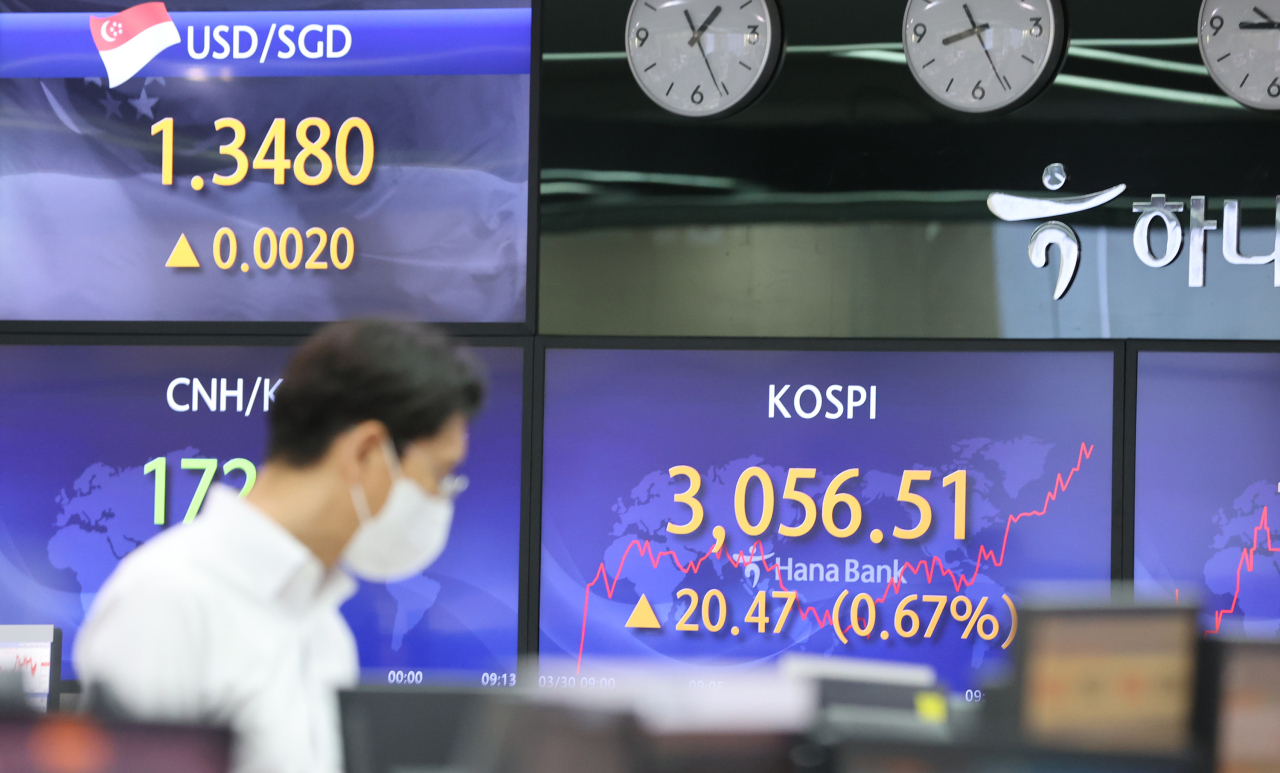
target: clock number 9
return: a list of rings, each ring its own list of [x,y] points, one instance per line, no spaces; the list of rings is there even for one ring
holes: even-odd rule
[[[1212,36],[1216,36],[1222,29],[1225,23],[1223,18],[1218,15],[1214,15],[1210,20],[1209,24],[1213,31]]]
[[[921,23],[917,23],[913,28],[912,33],[914,42],[918,43],[922,41],[926,34],[927,28],[925,24]]]
[[[635,36],[637,42],[636,47],[643,47],[649,36],[649,31],[645,28],[642,27],[637,29]]]
[[[979,80],[971,92],[971,96],[975,99],[981,101],[985,96],[985,90],[981,86],[981,82]]]
[[[1043,17],[1031,17],[1032,25],[1030,29],[1030,34],[1034,37],[1040,37],[1044,31],[1041,21]]]

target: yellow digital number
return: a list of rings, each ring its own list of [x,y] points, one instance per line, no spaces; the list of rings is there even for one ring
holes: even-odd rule
[[[336,138],[335,154],[338,173],[343,181],[350,185],[359,185],[367,180],[372,171],[375,151],[372,132],[367,122],[363,118],[353,117],[348,119],[340,126]],[[348,140],[352,130],[359,130],[363,143],[362,165],[358,174],[351,174],[348,162]]]
[[[954,533],[955,539],[962,540],[966,539],[967,525],[967,470],[960,469],[943,478],[944,486],[955,484]]]
[[[757,466],[752,466],[743,471],[736,484],[734,500],[735,512],[738,524],[744,533],[749,536],[758,536],[766,531],[772,519],[774,507],[774,489],[771,479],[763,469]],[[763,497],[762,510],[759,521],[754,525],[750,523],[746,510],[746,499],[747,487],[753,478],[761,483]]]
[[[781,633],[784,625],[797,599],[798,595],[797,591],[774,591],[771,595],[774,599],[783,598],[786,600],[784,607],[777,620],[773,633]]]
[[[759,633],[765,633],[767,625],[770,621],[766,613],[766,595],[765,591],[759,591],[756,595],[744,619],[745,623],[753,623],[757,625]]]
[[[306,234],[307,238],[318,237],[318,243],[315,249],[308,259],[304,267],[306,269],[328,269],[328,264],[318,259],[328,242],[328,233],[322,228],[314,227],[307,230]]]
[[[860,526],[862,518],[862,511],[860,503],[852,494],[838,492],[839,488],[848,481],[859,476],[860,468],[853,468],[844,471],[834,477],[823,496],[822,517],[824,526],[831,535],[838,538],[844,538],[854,535]],[[835,509],[838,504],[845,504],[850,512],[850,519],[848,524],[842,528],[835,526]]]
[[[895,612],[894,625],[896,631],[902,638],[910,638],[920,631],[920,621],[918,616],[914,611],[907,608],[908,605],[919,597],[915,594],[911,594],[901,600]],[[910,621],[910,627],[904,630],[903,619]]]
[[[874,599],[866,592],[856,595],[850,609],[850,613],[853,632],[860,637],[868,636],[873,631],[876,619],[876,608]],[[858,607],[863,604],[867,607],[867,614],[865,626],[859,626]]]
[[[249,169],[249,160],[241,148],[246,138],[246,131],[242,122],[233,118],[225,117],[215,121],[214,128],[218,131],[230,128],[233,132],[232,142],[219,146],[219,154],[231,156],[236,162],[236,169],[231,175],[224,175],[216,173],[211,177],[214,184],[221,186],[230,186],[241,182],[245,177]]]
[[[354,255],[354,238],[350,230],[344,226],[334,230],[330,244],[330,256],[333,266],[339,270],[345,270],[351,265]],[[346,248],[344,252],[344,256],[340,261],[338,248],[340,239],[346,242]]]
[[[694,589],[685,588],[678,591],[677,598],[690,598],[690,605],[681,619],[676,625],[676,629],[680,631],[699,631],[697,623],[689,623],[688,620],[697,611],[699,595]]]
[[[898,500],[916,505],[920,512],[920,520],[913,529],[903,529],[895,525],[893,532],[894,537],[901,539],[914,539],[923,536],[931,525],[932,513],[930,503],[921,496],[910,492],[911,484],[916,481],[927,481],[931,479],[932,471],[928,470],[905,470],[901,482]]]
[[[294,134],[301,147],[293,162],[293,169],[296,179],[304,185],[317,186],[327,181],[333,170],[333,161],[323,147],[331,137],[331,130],[329,124],[323,118],[311,117],[300,121]],[[312,175],[306,170],[306,161],[310,158],[315,158],[321,165],[319,173]],[[314,141],[309,139],[309,130],[313,128],[319,129],[319,137]]]
[[[286,156],[286,123],[284,118],[275,118],[272,123],[253,161],[253,169],[268,169],[274,172],[273,181],[275,185],[284,185],[286,180],[286,171],[291,168],[291,162]]]
[[[162,171],[162,185],[173,185],[174,126],[174,119],[170,116],[154,123],[151,128],[151,136],[161,133],[162,145],[161,163]]]
[[[296,227],[288,227],[280,234],[280,263],[288,270],[293,270],[301,266],[304,250],[304,241],[301,233]],[[291,260],[289,248],[291,241],[295,247]]]
[[[780,535],[788,537],[798,537],[807,534],[816,523],[818,514],[816,504],[812,497],[796,489],[797,482],[802,479],[812,479],[816,477],[817,471],[812,468],[793,468],[788,471],[788,476],[782,497],[784,499],[799,502],[804,510],[805,516],[803,520],[799,525],[795,526],[779,523],[778,531]]]
[[[691,511],[691,517],[688,523],[679,526],[668,521],[667,529],[670,533],[683,535],[692,533],[698,529],[703,521],[704,513],[702,505],[695,497],[700,489],[701,483],[700,473],[692,467],[684,465],[677,465],[669,469],[669,477],[673,478],[680,475],[688,477],[690,484],[688,489],[684,492],[674,495],[674,501],[688,506]]]
[[[704,595],[702,607],[702,618],[704,626],[710,632],[718,632],[724,625],[728,613],[726,598],[719,589],[712,589]],[[718,615],[714,626],[711,620],[710,608],[713,598],[718,606]]]
[[[226,270],[234,267],[238,251],[237,239],[232,229],[223,226],[215,234],[213,246],[214,261],[219,268]],[[224,240],[230,243],[229,251],[224,260],[223,249]]]
[[[273,267],[276,261],[278,253],[278,241],[273,229],[262,227],[255,236],[253,245],[254,261],[261,270],[267,270]],[[270,249],[269,257],[265,259],[262,256],[262,242],[264,237],[268,238]]]
[[[930,638],[933,634],[938,623],[947,605],[948,597],[944,595],[924,595],[920,598],[926,603],[934,603],[936,606],[932,617],[928,625],[924,634],[924,638]]]

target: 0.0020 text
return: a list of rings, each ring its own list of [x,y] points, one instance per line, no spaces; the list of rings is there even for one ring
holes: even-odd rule
[[[328,255],[334,269],[345,270],[351,266],[355,252],[354,237],[347,227],[337,228],[331,236],[321,227],[312,227],[305,232],[306,239],[317,238],[317,243],[304,264],[303,257],[305,250],[303,233],[296,227],[285,228],[279,236],[271,229],[263,226],[255,235],[253,242],[253,261],[260,270],[269,270],[275,266],[278,258],[280,265],[289,270],[301,268],[312,270],[327,270],[330,263],[323,260],[326,244],[329,248]],[[237,237],[230,227],[222,227],[216,233],[213,240],[213,254],[215,263],[220,269],[229,270],[235,267],[240,248]],[[243,272],[251,270],[246,259],[240,265]]]

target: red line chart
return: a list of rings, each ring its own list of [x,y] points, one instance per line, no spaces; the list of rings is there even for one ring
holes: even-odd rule
[[[29,670],[33,679],[36,675],[40,667],[47,667],[51,664],[47,661],[41,663],[39,657],[18,655],[15,658],[14,666],[10,670],[19,672]]]
[[[914,576],[924,571],[927,583],[933,583],[935,572],[950,579],[957,592],[973,584],[981,570],[985,558],[997,567],[1002,566],[1005,558],[1010,531],[1014,523],[1026,517],[1041,517],[1047,513],[1051,502],[1068,489],[1075,473],[1081,469],[1083,461],[1091,457],[1094,447],[1082,443],[1077,462],[1064,479],[1060,473],[1056,477],[1054,488],[1045,494],[1042,509],[1011,515],[1007,520],[999,555],[984,545],[980,545],[973,572],[969,575],[953,572],[944,566],[940,558],[936,556],[903,567],[903,575],[908,569]],[[901,583],[897,577],[887,584],[884,594],[876,601],[884,602],[891,590],[895,593],[900,592]]]
[[[1276,551],[1271,542],[1271,534],[1268,521],[1268,508],[1264,506],[1262,512],[1259,524],[1254,528],[1252,546],[1243,548],[1237,565],[1235,587],[1232,602],[1228,608],[1214,611],[1215,625],[1212,629],[1204,631],[1208,634],[1219,634],[1223,617],[1236,611],[1241,591],[1241,577],[1242,571],[1252,572],[1254,567],[1254,558],[1259,545],[1259,532],[1264,533],[1266,537],[1266,548],[1269,553]]]
[[[776,560],[771,566],[765,557],[762,541],[756,541],[747,552],[724,555],[724,548],[709,550],[699,558],[684,564],[673,550],[655,551],[649,540],[631,540],[624,550],[611,580],[606,565],[601,562],[594,576],[585,586],[581,633],[576,670],[580,673],[587,630],[588,612],[592,589],[598,582],[602,582],[608,598],[612,598],[628,558],[634,548],[637,556],[647,558],[654,569],[658,568],[662,559],[668,557],[675,568],[686,574],[697,574],[708,557],[726,558],[734,568],[759,560],[765,573],[774,571],[780,565]],[[1050,504],[1068,489],[1075,473],[1079,472],[1085,460],[1091,457],[1094,446],[1082,443],[1077,461],[1064,480],[1061,472],[1057,475],[1053,489],[1046,493],[1043,506],[1040,510],[1019,513],[1008,517],[999,556],[982,544],[973,572],[967,576],[961,572],[955,572],[945,567],[937,556],[912,564],[904,564],[902,572],[909,570],[914,574],[925,573],[927,582],[932,583],[936,574],[950,578],[958,591],[973,584],[981,569],[984,559],[998,567],[1003,565],[1011,526],[1025,517],[1046,515]],[[821,629],[832,623],[830,610],[818,611],[815,607],[797,604],[801,620],[807,619],[811,614]],[[902,583],[895,578],[889,582],[878,602],[884,602],[891,590],[898,593]],[[778,584],[783,590],[787,590],[779,575]]]

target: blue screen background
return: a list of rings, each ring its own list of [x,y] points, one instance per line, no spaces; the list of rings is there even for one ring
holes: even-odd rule
[[[1203,624],[1206,631],[1257,637],[1274,637],[1280,630],[1280,561],[1269,545],[1280,548],[1280,498],[1277,494],[1277,479],[1280,475],[1280,353],[1211,353],[1141,351],[1138,356],[1138,379],[1135,496],[1135,585],[1144,595],[1204,604]]]
[[[1002,664],[1012,616],[1003,598],[1031,580],[1107,580],[1111,571],[1113,354],[1109,352],[828,352],[551,350],[547,352],[543,476],[539,651],[545,663],[567,658],[571,674],[605,674],[607,658],[638,658],[717,671],[771,660],[788,651],[931,662],[952,689],[965,690]],[[803,517],[798,505],[781,498],[789,467],[814,468],[818,476],[799,487],[819,501],[832,475],[857,466],[861,475],[841,488],[861,500],[862,525],[852,537],[837,541],[821,525],[803,537],[780,538],[775,525],[759,537],[747,537],[737,524],[732,500],[738,476],[751,464],[767,470],[777,496],[775,522],[797,524]],[[907,594],[956,595],[960,592],[994,616],[999,632],[987,641],[944,612],[932,637],[902,638],[893,629],[894,610]],[[798,416],[791,398],[804,384],[877,386],[877,418],[870,419],[867,404],[835,419]],[[872,633],[843,644],[833,632],[830,611],[842,590],[879,600]],[[676,596],[682,589],[724,593],[730,622],[711,634],[695,612],[698,633],[674,630],[689,602]],[[892,528],[914,526],[919,512],[896,499],[903,470],[932,469],[932,479],[911,488],[932,503],[933,525],[923,538],[909,542],[891,536]],[[700,470],[705,521],[695,534],[668,534],[665,524],[688,522],[691,509],[672,500],[690,484],[666,471],[675,464]],[[783,602],[769,598],[767,634],[743,620],[757,592],[795,590],[799,597],[781,634],[772,633]],[[953,488],[944,488],[942,477],[961,467],[968,471],[968,538],[961,543],[952,534]],[[624,627],[642,593],[651,603],[662,630],[637,630]],[[794,418],[767,417],[769,386],[792,385],[782,401]],[[761,512],[760,486],[753,482],[746,508],[753,521]],[[727,551],[711,555],[715,525],[725,527]],[[927,626],[934,604],[911,606]],[[980,545],[1004,557],[1001,565],[984,555],[979,566]],[[886,533],[880,545],[868,539],[873,527]],[[894,587],[892,571],[903,568],[904,584]],[[1042,510],[1046,511],[1008,524],[1010,516]],[[847,523],[848,509],[839,507],[836,523]],[[849,628],[847,600],[840,620]],[[800,407],[812,411],[812,392]]]
[[[245,401],[259,375],[276,381],[292,350],[284,347],[230,346],[0,346],[0,603],[0,624],[58,624],[64,631],[63,679],[76,678],[71,658],[76,632],[95,593],[121,558],[161,530],[154,523],[154,480],[142,467],[160,455],[167,457],[167,519],[180,522],[195,492],[201,471],[180,469],[181,458],[245,459],[260,464],[266,437],[261,392],[247,415],[235,412],[235,397],[229,397],[227,411],[174,412],[166,402],[166,387],[175,378],[245,380]],[[475,347],[492,380],[487,405],[470,427],[471,453],[460,470],[472,483],[459,500],[449,543],[442,557],[420,576],[392,585],[364,583],[342,609],[357,639],[364,679],[385,682],[389,670],[426,670],[426,678],[478,679],[481,672],[514,672],[517,644],[524,351],[513,347]],[[232,471],[225,482],[239,488],[243,475]],[[186,386],[174,392],[180,404],[189,399]]]

